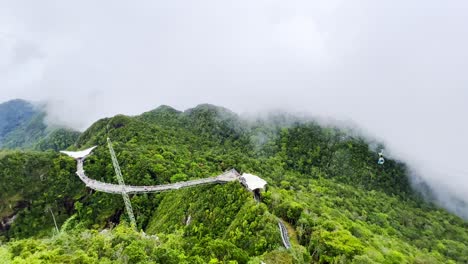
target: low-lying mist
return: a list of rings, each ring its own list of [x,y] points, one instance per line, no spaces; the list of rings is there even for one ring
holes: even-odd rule
[[[416,183],[420,178],[429,184],[442,205],[464,217],[468,216],[468,177],[465,151],[468,147],[468,124],[465,120],[468,113],[468,48],[468,3],[464,1],[394,1],[378,2],[367,0],[352,2],[335,0],[319,1],[215,1],[193,2],[177,1],[145,1],[123,3],[112,1],[82,1],[74,3],[50,1],[20,1],[0,3],[0,101],[16,98],[47,102],[48,122],[83,130],[99,118],[119,113],[138,114],[162,104],[184,109],[203,103],[221,105],[245,116],[273,110],[280,110],[358,124],[364,133],[384,142],[387,146],[386,154],[409,164],[414,172]]]

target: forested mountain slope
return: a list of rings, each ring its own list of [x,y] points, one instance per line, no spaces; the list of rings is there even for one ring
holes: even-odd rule
[[[10,141],[9,136],[10,134],[14,133],[31,121],[39,112],[33,105],[23,100],[13,100],[0,104],[0,146],[4,145]]]
[[[39,106],[35,106],[29,102],[17,99],[0,104],[0,149],[34,149],[41,150],[52,149],[57,150],[68,147],[75,142],[79,135],[78,132],[63,128],[57,127],[48,127],[45,123],[44,119],[46,114]]]
[[[135,263],[139,262],[172,263],[248,263],[415,263],[468,263],[468,222],[425,201],[411,189],[405,165],[389,159],[382,167],[377,164],[378,155],[366,141],[333,127],[323,127],[314,122],[293,120],[281,114],[267,118],[246,121],[226,109],[209,105],[200,105],[183,113],[165,105],[136,117],[120,116],[99,120],[81,135],[71,149],[82,149],[95,145],[99,146],[85,162],[86,175],[104,182],[117,183],[105,139],[112,138],[127,185],[154,185],[213,176],[231,168],[259,175],[268,182],[268,190],[263,192],[261,203],[255,202],[251,193],[236,182],[227,184],[195,187],[162,193],[131,195],[139,232],[128,227],[122,198],[118,195],[95,192],[86,188],[74,173],[76,169],[74,161],[56,152],[5,152],[0,155],[0,193],[1,239],[6,242],[0,249],[1,262],[30,263],[34,261],[46,263]],[[288,227],[293,249],[283,249],[277,221],[281,218]],[[54,232],[54,217],[61,232]]]

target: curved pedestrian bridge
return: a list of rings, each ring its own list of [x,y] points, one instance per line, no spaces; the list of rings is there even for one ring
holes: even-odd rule
[[[125,193],[129,194],[134,193],[143,193],[160,192],[170,190],[176,190],[182,188],[205,184],[225,183],[233,181],[239,181],[242,176],[234,169],[217,176],[187,181],[168,184],[147,186],[143,186],[123,185],[106,183],[92,179],[86,176],[85,171],[83,167],[85,158],[90,155],[94,147],[85,150],[76,152],[68,151],[62,151],[60,152],[74,158],[77,162],[77,171],[76,173],[79,177],[86,185],[88,187],[97,191],[118,194]]]

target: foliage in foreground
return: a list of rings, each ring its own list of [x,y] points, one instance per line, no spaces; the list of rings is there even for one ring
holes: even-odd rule
[[[8,243],[0,249],[0,259],[12,259],[19,263],[36,260],[47,262],[118,262],[202,263],[222,261],[281,263],[468,263],[468,226],[467,222],[423,200],[411,188],[404,164],[389,160],[382,167],[376,164],[377,155],[365,140],[351,136],[337,128],[322,127],[312,122],[290,122],[281,116],[269,120],[243,121],[229,111],[205,105],[183,112],[163,107],[136,117],[119,116],[99,121],[82,134],[76,143],[79,148],[98,145],[94,155],[88,158],[85,165],[86,172],[91,178],[116,183],[105,140],[108,135],[112,138],[127,184],[151,185],[212,176],[231,168],[256,174],[269,181],[269,190],[263,193],[263,203],[256,204],[249,193],[237,183],[197,187],[158,194],[135,195],[131,197],[137,219],[138,229],[157,236],[159,240],[131,231],[120,223],[127,221],[120,196],[89,191],[74,174],[75,162],[54,152],[7,152],[0,156],[0,198],[0,216],[5,219],[17,216],[12,226],[3,226],[0,234]],[[276,222],[278,216],[290,226],[293,250],[283,250]],[[63,229],[62,233],[51,238],[52,214]],[[128,240],[118,240],[122,233],[128,234]],[[111,231],[100,233],[104,228]]]

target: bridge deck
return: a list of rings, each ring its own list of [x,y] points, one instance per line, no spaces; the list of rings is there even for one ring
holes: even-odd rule
[[[291,248],[291,246],[289,238],[288,232],[283,222],[279,219],[278,220],[279,230],[280,230],[282,241],[285,248],[287,249]]]
[[[92,179],[86,176],[83,167],[84,158],[77,158],[77,174],[82,181],[90,188],[102,192],[119,194],[122,193],[143,193],[160,192],[170,190],[176,190],[182,188],[198,185],[205,184],[224,183],[239,180],[240,174],[234,169],[226,172],[218,176],[187,181],[168,184],[148,186],[138,186],[126,185],[112,184],[106,183]]]

